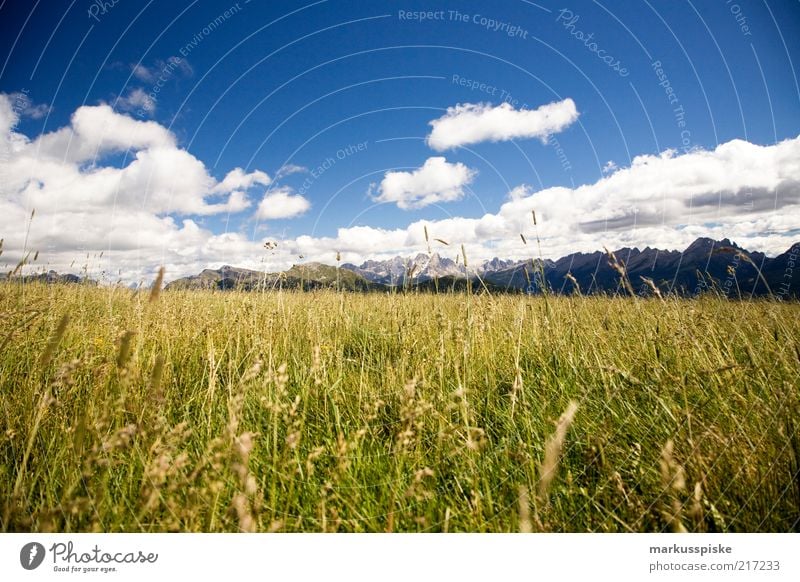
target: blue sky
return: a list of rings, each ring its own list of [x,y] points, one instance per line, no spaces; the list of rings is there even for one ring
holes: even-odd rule
[[[498,240],[524,225],[496,224],[500,217],[538,207],[553,220],[541,232],[547,255],[598,248],[607,243],[680,247],[696,235],[729,235],[753,248],[779,253],[796,236],[790,225],[797,208],[795,141],[800,133],[800,5],[796,2],[528,2],[523,0],[438,2],[391,1],[247,2],[46,2],[0,0],[0,90],[11,107],[8,142],[35,144],[37,138],[67,127],[78,108],[110,105],[116,114],[159,125],[174,137],[174,145],[219,183],[235,168],[270,176],[242,188],[244,201],[217,212],[188,204],[148,206],[151,199],[167,195],[147,179],[137,209],[157,221],[174,223],[126,242],[92,222],[91,214],[110,225],[128,211],[116,195],[110,208],[69,196],[52,174],[32,176],[3,193],[17,235],[6,233],[11,261],[24,229],[17,218],[35,208],[47,217],[31,240],[52,252],[43,259],[56,267],[83,252],[107,251],[97,264],[142,276],[162,261],[176,274],[219,263],[278,266],[297,261],[300,254],[327,262],[334,247],[353,260],[420,251],[416,225],[427,224],[456,243],[465,228],[464,241],[478,257],[526,252]],[[492,137],[439,150],[430,145],[431,124],[459,104],[483,104],[487,111],[507,101],[508,126],[490,128]],[[96,146],[96,155],[64,170],[88,178],[105,168],[125,169],[139,154],[163,146],[161,133],[145,145]],[[573,101],[578,116],[551,133],[514,136],[515,114],[566,100]],[[638,189],[639,180],[666,184],[650,194],[662,202],[661,218],[630,223],[628,214],[639,215],[643,200],[628,200],[624,188]],[[775,166],[773,177],[742,175],[739,182],[711,183],[703,176],[745,164]],[[83,215],[89,239],[71,241],[58,220],[66,211]],[[629,169],[638,155],[663,161],[663,179]],[[721,199],[715,211],[696,214],[691,200],[716,195]],[[412,176],[432,157],[446,158],[436,169],[450,175]],[[289,211],[258,211],[262,198],[279,192],[274,205],[289,203]],[[220,205],[233,189],[211,187],[200,198]],[[265,240],[278,240],[286,251],[265,259],[259,249]],[[397,202],[417,187],[430,192],[410,203]],[[592,229],[601,206],[612,227]],[[698,154],[739,139],[711,160]],[[697,180],[688,187],[675,172],[680,167]],[[663,201],[680,201],[680,209],[663,213]],[[668,165],[659,153],[673,149]],[[175,181],[187,175],[175,164]],[[35,197],[28,188],[32,183],[42,186]],[[19,144],[6,158],[22,155]],[[588,218],[565,219],[573,211]],[[137,220],[119,227],[137,229]]]

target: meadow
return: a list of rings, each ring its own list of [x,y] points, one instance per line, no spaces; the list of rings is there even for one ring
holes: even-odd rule
[[[120,531],[491,532],[794,531],[800,515],[800,305],[767,300],[731,301],[709,295],[697,299],[409,293],[400,294],[281,291],[263,293],[194,291],[137,292],[121,288],[5,282],[0,283],[0,522],[1,531]]]

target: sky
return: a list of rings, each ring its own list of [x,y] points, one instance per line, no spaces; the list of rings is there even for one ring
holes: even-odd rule
[[[698,237],[729,238],[747,249],[778,255],[800,239],[800,3],[793,0],[591,2],[351,0],[265,1],[0,0],[0,237],[4,238],[0,269],[11,270],[27,253],[39,254],[27,270],[86,271],[102,281],[146,282],[164,264],[168,280],[225,264],[274,271],[307,261],[355,263],[432,251],[454,258],[463,248],[471,261],[539,255],[521,239],[539,237],[542,255],[553,260],[572,252],[645,246],[682,250]]]

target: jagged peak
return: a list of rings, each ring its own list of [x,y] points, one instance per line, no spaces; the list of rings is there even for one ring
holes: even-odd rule
[[[708,237],[699,237],[694,241],[685,249],[684,253],[688,253],[694,251],[730,247],[739,250],[744,250],[735,243],[726,238],[718,241]]]

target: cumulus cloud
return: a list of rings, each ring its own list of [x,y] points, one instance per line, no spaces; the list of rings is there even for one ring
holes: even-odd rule
[[[257,184],[267,186],[273,181],[265,172],[256,170],[247,174],[242,168],[238,167],[229,172],[225,177],[214,189],[215,192],[226,192],[243,189],[246,190]]]
[[[240,211],[250,206],[242,191],[256,184],[270,182],[265,172],[256,171],[246,174],[240,169],[234,170],[219,184],[211,175],[203,163],[187,151],[178,147],[174,135],[158,123],[151,121],[138,121],[115,112],[107,105],[81,107],[72,116],[70,125],[43,135],[19,148],[3,162],[7,173],[6,183],[2,187],[6,197],[35,208],[48,208],[57,205],[84,209],[129,208],[145,209],[159,215],[174,213],[205,215]],[[109,154],[126,153],[125,166],[102,165]],[[212,203],[209,198],[227,195],[228,201]]]
[[[26,93],[20,92],[16,92],[8,95],[0,94],[0,137],[7,136],[9,140],[13,137],[10,131],[25,117],[33,119],[40,119],[46,115],[50,110],[49,106],[41,104],[34,104],[30,97]]]
[[[508,198],[511,200],[518,200],[529,196],[533,193],[529,185],[523,184],[512,189],[508,194]]]
[[[33,208],[37,217],[31,224],[28,248],[35,248],[61,269],[89,251],[115,251],[115,260],[136,274],[144,261],[149,269],[163,261],[164,253],[195,262],[210,255],[208,245],[212,240],[218,248],[226,240],[242,247],[241,237],[222,237],[202,228],[195,217],[241,212],[251,206],[247,190],[270,183],[269,175],[259,169],[248,173],[237,167],[219,181],[210,174],[204,163],[179,146],[175,137],[168,129],[153,121],[138,121],[114,111],[107,105],[79,107],[71,117],[69,125],[31,139],[14,130],[20,116],[8,95],[0,94],[0,227],[5,240],[4,262],[21,257],[26,224]]]
[[[517,139],[540,138],[544,143],[550,135],[561,131],[576,121],[579,115],[574,101],[568,98],[561,101],[549,103],[534,110],[524,109],[516,109],[510,104],[505,102],[495,107],[488,103],[470,104],[461,104],[448,108],[444,116],[430,122],[432,130],[427,139],[428,145],[435,150],[440,151],[487,141],[496,142]]]
[[[657,155],[646,155],[635,157],[630,167],[620,168],[597,182],[575,188],[549,188],[529,197],[507,203],[501,210],[502,215],[509,217],[527,212],[534,207],[543,220],[568,226],[578,231],[590,233],[646,226],[670,225],[674,226],[736,219],[740,216],[768,213],[777,208],[800,204],[800,137],[769,146],[761,146],[741,140],[727,142],[710,151],[699,150],[679,155],[672,149]]]
[[[393,202],[403,209],[421,208],[434,203],[456,201],[464,196],[464,187],[470,184],[478,172],[469,168],[462,163],[448,163],[444,157],[431,157],[419,168],[411,172],[397,171],[387,172],[377,188],[372,187],[370,191],[377,191],[376,202]]]
[[[55,160],[67,163],[80,163],[92,160],[98,160],[106,155],[126,151],[141,151],[159,147],[167,149],[175,149],[175,136],[167,129],[153,121],[138,121],[116,112],[108,105],[79,107],[72,115],[70,125],[49,133],[43,134],[34,140],[27,152],[28,156],[34,156],[48,160]]]
[[[285,186],[270,191],[266,193],[259,205],[256,213],[256,217],[263,220],[292,218],[304,214],[311,206],[310,202],[303,196],[295,193],[290,187]]]
[[[18,113],[20,117],[25,117],[36,120],[41,119],[47,115],[51,110],[50,106],[43,104],[35,104],[27,93],[18,92],[7,95],[13,105],[13,107]]]
[[[0,94],[0,131],[3,136],[10,136],[12,128],[15,127],[19,120],[19,114],[14,108],[10,96]]]
[[[618,167],[616,163],[612,160],[608,160],[602,169],[602,173],[605,174],[609,174],[614,172]]]

